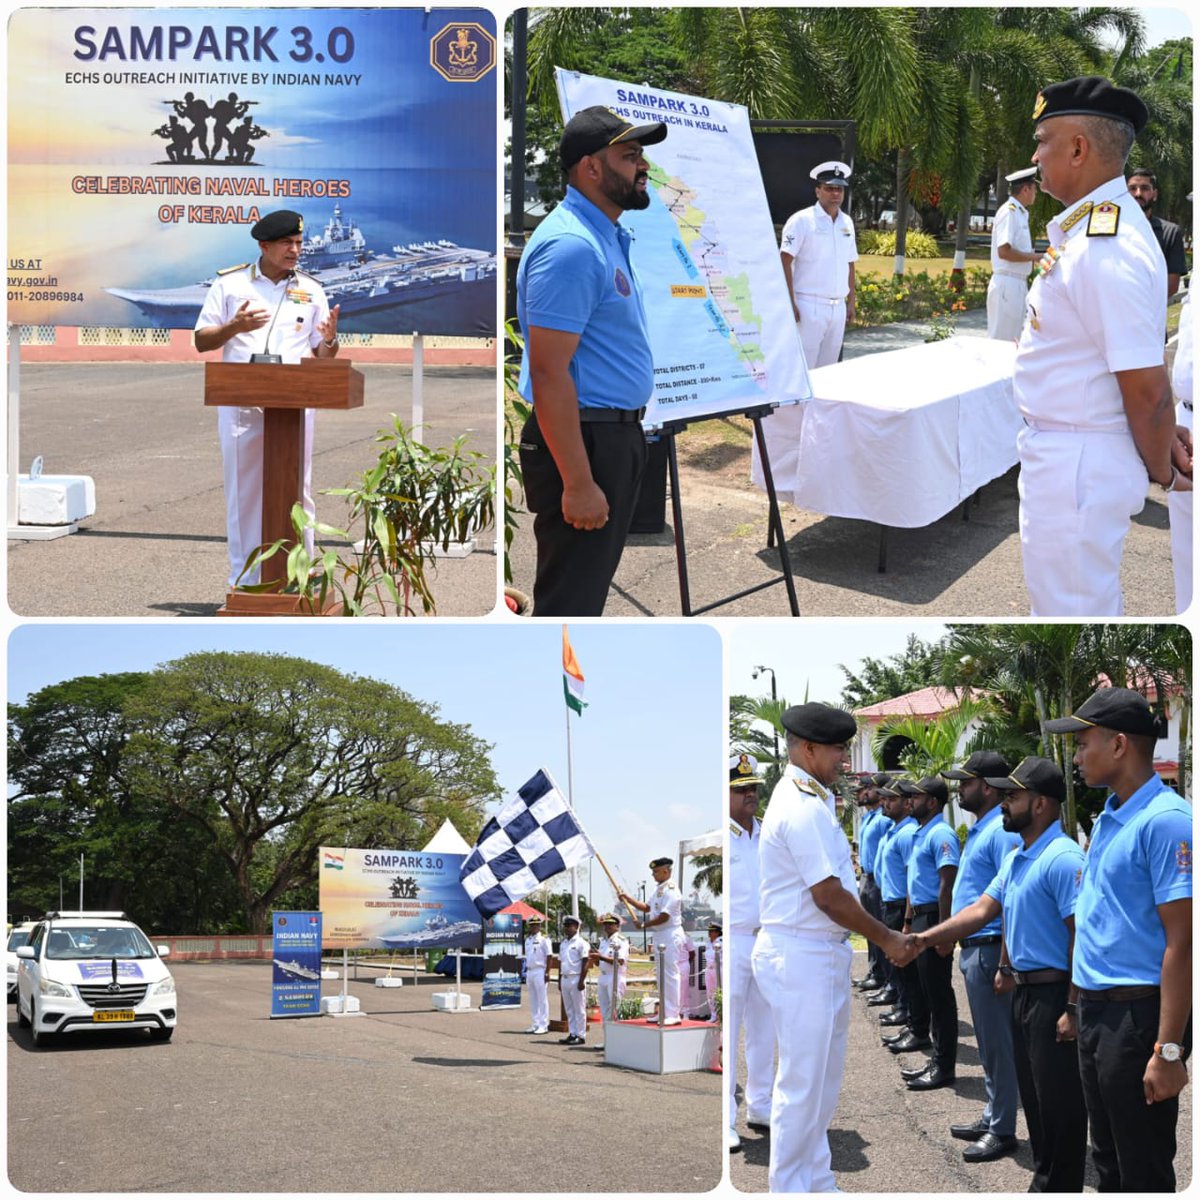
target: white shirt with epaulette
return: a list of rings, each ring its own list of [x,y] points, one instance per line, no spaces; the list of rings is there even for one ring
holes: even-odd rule
[[[222,348],[223,362],[247,362],[254,353],[278,353],[285,363],[295,363],[312,354],[323,339],[318,327],[329,318],[329,305],[323,289],[316,279],[302,271],[295,271],[275,283],[261,273],[258,262],[253,262],[220,271],[210,287],[195,326],[197,330],[223,325],[231,321],[244,301],[269,313],[268,323],[262,328],[234,335]]]
[[[618,980],[625,978],[629,949],[629,944],[626,938],[619,934],[614,934],[612,938],[601,938],[598,949],[601,955],[612,957],[616,960],[615,964],[599,961],[600,978],[607,980],[612,979],[614,964],[617,968],[617,976]]]
[[[730,926],[734,932],[750,934],[756,932],[759,925],[759,888],[760,884],[759,853],[761,841],[761,822],[754,817],[752,830],[748,831],[732,819],[729,824],[729,864],[726,887],[729,898]]]
[[[760,877],[760,921],[762,928],[777,927],[786,932],[829,936],[845,934],[844,929],[818,909],[810,889],[833,876],[852,896],[857,892],[849,842],[836,819],[831,792],[799,767],[789,764],[772,794],[762,825],[759,855]]]
[[[577,980],[583,969],[583,965],[588,956],[589,950],[588,944],[581,935],[577,934],[573,937],[568,939],[563,939],[560,943],[559,957],[560,963],[560,975],[565,978],[572,978]]]
[[[527,974],[535,971],[544,973],[551,948],[550,940],[542,932],[527,938],[525,944],[525,957]]]
[[[1028,210],[1015,198],[1011,197],[1000,207],[993,221],[991,248],[991,265],[993,273],[1009,275],[1026,280],[1033,268],[1033,262],[1015,262],[1003,259],[998,255],[999,248],[1006,244],[1016,251],[1031,253],[1033,248],[1030,231]]]
[[[647,920],[652,920],[663,913],[667,914],[669,918],[667,922],[653,926],[650,931],[657,941],[664,943],[673,942],[682,932],[682,896],[675,884],[669,879],[656,887],[650,898]]]

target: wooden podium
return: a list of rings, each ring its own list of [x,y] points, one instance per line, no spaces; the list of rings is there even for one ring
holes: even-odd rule
[[[364,405],[364,378],[347,359],[307,357],[297,364],[207,362],[205,366],[205,406],[263,407],[264,411],[264,451],[261,543],[266,545],[295,539],[290,512],[303,495],[305,409],[349,410]],[[246,616],[306,615],[307,610],[298,607],[297,597],[276,592],[256,593],[235,590],[227,593],[226,603],[218,615]],[[261,582],[268,583],[286,579],[286,555],[276,554],[261,565]]]

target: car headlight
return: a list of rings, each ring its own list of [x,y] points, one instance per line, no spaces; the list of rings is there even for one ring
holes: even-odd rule
[[[174,978],[168,975],[168,977],[160,982],[151,989],[151,995],[174,995],[176,990]]]
[[[70,999],[74,998],[74,992],[67,986],[45,978],[41,978],[38,986],[39,994],[43,996]]]

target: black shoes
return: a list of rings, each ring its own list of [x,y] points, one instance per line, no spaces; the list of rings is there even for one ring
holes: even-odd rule
[[[949,1130],[951,1136],[957,1139],[974,1142],[982,1135],[989,1132],[989,1125],[980,1117],[972,1123],[952,1125]]]
[[[893,1027],[906,1025],[909,1019],[909,1013],[893,1011],[882,1014],[879,1020],[880,1027]]]
[[[929,1061],[918,1067],[908,1068],[902,1068],[900,1072],[902,1078],[906,1081],[914,1079],[926,1073],[929,1069]],[[973,1136],[977,1137],[978,1133]]]
[[[558,1044],[565,1045],[585,1045],[585,1038],[573,1035],[569,1035],[568,1037],[558,1040]]]
[[[881,988],[885,985],[885,981],[873,975],[870,974],[857,980],[852,981],[853,986],[864,991],[874,991]]]
[[[893,1054],[905,1053],[930,1047],[933,1043],[929,1037],[918,1037],[909,1030],[896,1043],[888,1043],[888,1048]]]
[[[868,997],[867,1005],[871,1007],[886,1006],[894,1006],[899,997],[897,992],[893,989],[887,988]]]
[[[984,1133],[974,1142],[963,1149],[962,1156],[968,1162],[983,1162],[992,1161],[1015,1151],[1019,1140],[1013,1135],[1001,1136],[988,1131]]]
[[[906,1082],[906,1087],[910,1090],[918,1091],[923,1090],[931,1090],[949,1085],[954,1082],[955,1076],[954,1071],[945,1071],[932,1063],[923,1073]]]

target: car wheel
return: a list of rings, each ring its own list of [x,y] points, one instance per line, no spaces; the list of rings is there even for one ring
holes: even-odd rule
[[[18,993],[17,1006],[17,1022],[18,1028],[27,1028],[30,1023],[28,1018],[23,1015],[20,1000]]]
[[[149,1030],[152,1039],[165,1042],[170,1041],[174,1032],[174,1027],[154,1027]]]

